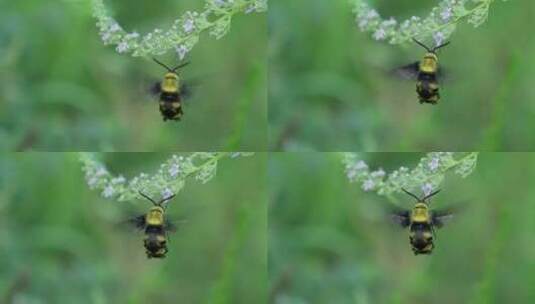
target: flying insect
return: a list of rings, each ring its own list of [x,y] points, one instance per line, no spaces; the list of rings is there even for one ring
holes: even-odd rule
[[[449,44],[449,41],[439,45],[431,49],[424,44],[413,38],[413,41],[424,48],[428,52],[424,55],[422,60],[400,67],[395,71],[405,78],[417,80],[416,89],[420,104],[424,103],[437,104],[440,98],[438,81],[442,73],[438,63],[437,50]]]
[[[176,226],[165,217],[165,213],[167,206],[163,204],[170,200],[175,196],[174,194],[157,202],[148,196],[141,192],[138,193],[148,200],[153,203],[153,205],[146,214],[141,214],[127,221],[128,223],[140,230],[143,230],[145,234],[144,241],[144,245],[146,252],[148,258],[164,258],[169,249],[167,247],[168,233],[176,231]]]
[[[434,248],[435,228],[440,228],[453,216],[453,212],[450,210],[443,210],[437,211],[429,209],[430,198],[441,191],[437,190],[420,198],[408,191],[402,188],[403,191],[412,197],[416,199],[416,203],[411,210],[394,210],[391,215],[393,220],[403,228],[409,228],[409,240],[413,251],[415,255],[422,254],[431,254]]]
[[[190,63],[186,62],[171,69],[168,66],[154,58],[153,59],[155,62],[165,68],[167,72],[164,76],[162,81],[155,83],[152,89],[152,93],[159,95],[159,108],[164,121],[170,120],[179,121],[183,117],[182,100],[188,97],[189,93],[188,87],[183,84],[180,77],[177,72],[177,70],[184,67]]]

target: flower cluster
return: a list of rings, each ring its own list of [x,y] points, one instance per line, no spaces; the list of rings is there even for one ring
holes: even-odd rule
[[[473,172],[477,163],[478,152],[463,153],[441,152],[431,152],[421,159],[417,166],[411,170],[403,166],[396,170],[388,174],[382,169],[370,170],[369,166],[354,153],[344,153],[343,161],[347,178],[352,182],[359,183],[364,191],[374,191],[381,195],[389,195],[397,192],[401,192],[401,188],[412,189],[420,189],[424,194],[428,194],[437,189],[444,179],[446,173],[451,170],[462,177],[466,177]]]
[[[263,12],[267,10],[267,0],[206,0],[204,9],[201,13],[188,11],[174,21],[170,29],[164,31],[158,28],[143,36],[136,32],[128,32],[121,27],[117,21],[110,16],[104,5],[103,0],[92,0],[93,15],[97,20],[97,25],[99,29],[101,38],[105,45],[115,45],[117,53],[129,53],[135,56],[161,55],[172,49],[176,51],[180,59],[183,59],[198,41],[201,33],[207,31],[218,39],[224,36],[229,30],[233,15],[240,12],[248,13],[255,12]]]
[[[182,156],[174,155],[163,163],[155,174],[150,175],[145,173],[141,173],[128,181],[126,178],[121,175],[116,176],[109,172],[107,168],[100,162],[96,160],[95,156],[91,153],[81,153],[80,157],[88,186],[92,189],[100,191],[103,198],[113,198],[119,201],[131,200],[139,197],[139,190],[151,196],[164,198],[177,193],[183,188],[188,177],[193,177],[203,183],[207,182],[215,176],[218,162],[221,158],[226,157],[234,158],[240,156],[249,156],[254,153],[236,152],[231,153],[223,152],[212,153],[204,152],[197,152],[187,156]]]
[[[414,38],[423,39],[432,37],[436,46],[444,43],[451,35],[454,31],[458,22],[466,18],[469,23],[477,27],[487,20],[490,4],[495,0],[443,0],[435,7],[431,11],[425,19],[415,16],[401,22],[391,17],[385,20],[380,16],[378,12],[363,0],[349,0],[353,6],[353,10],[356,15],[356,22],[360,30],[366,32],[370,32],[375,40],[383,41],[387,41],[391,44],[398,44],[406,42]]]

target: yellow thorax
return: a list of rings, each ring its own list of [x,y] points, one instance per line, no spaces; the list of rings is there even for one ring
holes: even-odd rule
[[[434,73],[437,71],[438,67],[438,58],[435,53],[431,53],[430,52],[425,54],[423,59],[420,63],[419,67],[421,72],[428,73]]]
[[[164,221],[164,211],[162,207],[156,206],[150,209],[146,216],[146,224],[149,225],[153,225],[155,226],[162,225]]]
[[[424,203],[417,203],[412,210],[411,221],[417,223],[428,223],[429,221],[429,211],[427,205]]]
[[[179,78],[177,74],[169,72],[165,74],[164,79],[161,84],[161,89],[163,92],[170,93],[174,93],[178,91],[179,87]]]

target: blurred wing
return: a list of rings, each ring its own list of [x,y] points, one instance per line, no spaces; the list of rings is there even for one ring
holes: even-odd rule
[[[189,99],[193,97],[195,91],[197,91],[199,86],[200,86],[201,82],[200,78],[195,78],[191,79],[188,79],[182,82],[182,84],[180,90],[180,94],[181,98],[185,99]]]
[[[145,219],[146,221],[146,216],[143,214],[127,220],[122,224],[128,225],[126,226],[137,228],[135,229],[141,230],[145,229],[146,225]]]
[[[442,227],[454,217],[454,211],[451,209],[446,209],[448,210],[444,210],[432,211],[432,223],[434,227],[440,228]]]
[[[449,82],[451,79],[451,74],[450,74],[448,69],[445,70],[440,64],[437,70],[437,79],[440,83],[445,82]]]
[[[181,84],[180,93],[180,97],[183,99],[190,99],[193,95],[193,86],[188,82]]]
[[[150,87],[148,92],[152,95],[154,96],[160,94],[161,92],[161,82],[158,81],[154,83]]]
[[[393,70],[392,69],[392,74],[397,76],[398,77],[406,79],[413,80],[417,79],[417,78],[419,71],[419,61],[416,61],[416,62],[403,66],[397,68]]]
[[[408,210],[404,210],[393,207],[392,207],[390,212],[391,220],[395,223],[399,225],[404,228],[408,227],[410,223],[410,211]]]
[[[180,225],[187,222],[186,220],[179,220],[171,221],[166,219],[165,222],[165,227],[164,227],[166,231],[174,233],[177,231],[179,225]]]

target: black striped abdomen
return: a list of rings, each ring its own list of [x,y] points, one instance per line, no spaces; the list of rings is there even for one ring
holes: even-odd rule
[[[436,104],[440,98],[439,91],[439,85],[437,81],[436,73],[425,73],[419,72],[418,79],[416,87],[417,92],[421,103],[427,103]]]
[[[160,96],[160,111],[162,115],[164,120],[179,120],[183,114],[181,103],[181,99],[178,92],[170,93],[166,92],[162,92]]]
[[[178,92],[168,93],[170,92],[162,92],[160,96],[160,100],[162,101],[169,102],[179,101],[180,100],[180,96]]]

